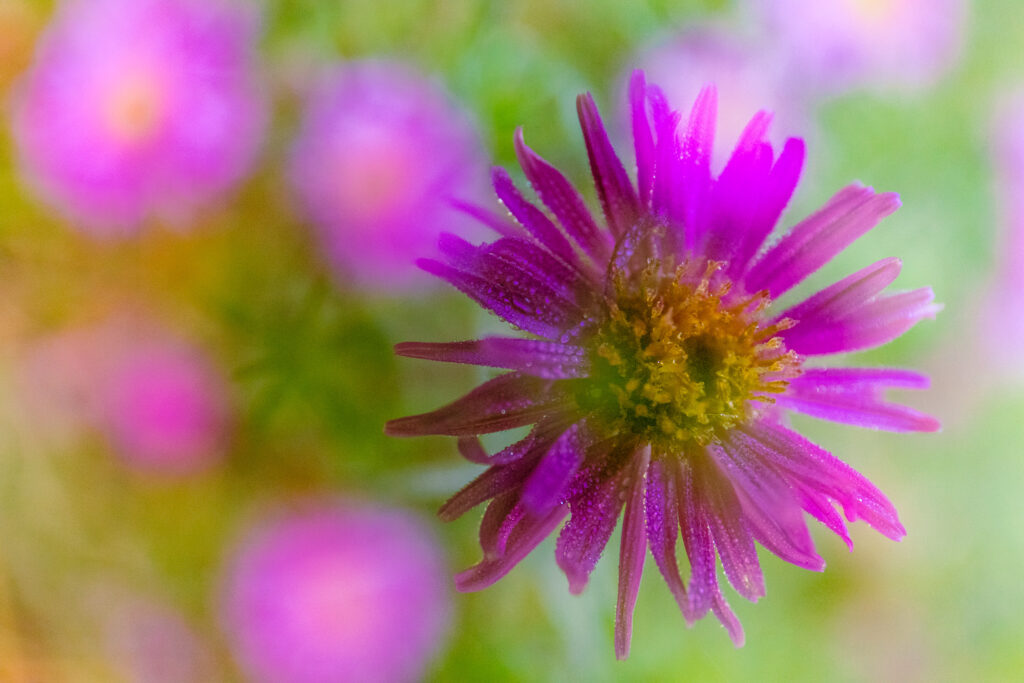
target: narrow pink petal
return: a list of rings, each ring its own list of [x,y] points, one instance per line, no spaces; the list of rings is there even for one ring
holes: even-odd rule
[[[523,516],[508,536],[505,551],[502,555],[484,558],[476,565],[456,575],[455,579],[456,589],[461,592],[471,592],[483,589],[491,585],[507,574],[561,523],[568,511],[567,506],[558,506],[545,517],[536,518],[530,515]]]
[[[936,432],[941,426],[936,419],[905,406],[886,402],[882,395],[884,387],[923,388],[927,385],[927,377],[905,371],[862,369],[810,369],[791,381],[785,393],[776,397],[776,406],[819,418],[867,428],[901,432],[913,431]]]
[[[629,95],[631,111],[631,124],[634,143],[636,160],[639,201],[642,207],[649,207],[654,178],[655,146],[646,108],[647,90],[643,71],[635,70],[631,77],[629,87]]]
[[[482,434],[506,430],[534,423],[551,414],[564,398],[552,381],[511,372],[500,376],[481,385],[463,397],[432,412],[395,419],[388,422],[385,427],[385,433],[391,436],[407,437],[429,435],[445,435],[458,436]]]
[[[517,506],[518,498],[518,491],[512,490],[495,497],[488,505],[480,524],[479,533],[480,544],[485,557],[492,557],[504,554],[509,534],[524,513],[522,506]]]
[[[779,334],[788,348],[802,355],[820,355],[869,349],[885,344],[902,335],[924,318],[933,318],[942,307],[933,303],[934,295],[930,287],[877,298],[834,320],[816,319],[812,324],[807,320]]]
[[[854,184],[842,189],[828,201],[824,207],[794,227],[781,241],[762,256],[747,273],[745,280],[746,290],[752,292],[767,290],[772,298],[777,298],[826,263],[856,239],[874,227],[881,219],[895,211],[900,205],[898,196],[893,193],[876,194],[873,189]]]
[[[679,217],[676,208],[683,201],[677,191],[681,172],[680,151],[676,135],[680,119],[680,114],[670,109],[665,95],[657,86],[649,85],[647,89],[653,119],[655,138],[654,170],[651,197],[651,207],[653,212],[668,221],[678,223]],[[681,245],[684,236],[679,235]]]
[[[639,212],[638,200],[632,184],[609,139],[592,96],[588,93],[577,98],[577,110],[587,149],[591,170],[600,201],[609,227],[613,235],[617,236],[623,234],[635,220]]]
[[[517,158],[524,172],[542,201],[552,212],[567,232],[586,252],[599,261],[603,260],[607,257],[610,245],[606,235],[600,231],[580,195],[568,180],[553,166],[543,159],[527,146],[523,138],[522,129],[518,128],[515,135],[515,147]]]
[[[853,547],[852,540],[849,535],[846,525],[841,517],[836,511],[828,497],[799,482],[793,482],[794,489],[799,500],[801,507],[840,537],[852,552]]]
[[[651,551],[656,563],[686,619],[689,624],[693,622],[690,606],[690,600],[682,580],[676,556],[676,543],[679,536],[679,518],[675,476],[675,468],[659,459],[654,459],[650,464],[646,489],[646,512],[647,534]]]
[[[571,593],[578,594],[582,592],[616,525],[623,503],[621,478],[613,476],[597,481],[569,501],[571,517],[562,530],[556,545],[556,562],[566,575]]]
[[[735,433],[719,447],[711,446],[707,450],[735,486],[744,510],[746,522],[755,536],[766,548],[786,561],[811,570],[819,571],[824,568],[824,561],[817,553],[803,518],[802,510],[787,481],[776,471],[762,454],[763,446],[741,433]]]
[[[564,235],[545,213],[526,200],[515,186],[507,171],[496,166],[492,171],[492,184],[499,199],[518,222],[545,247],[567,263],[574,264],[577,260],[576,252]]]
[[[560,379],[586,376],[589,364],[584,350],[580,347],[554,342],[517,338],[491,337],[476,341],[436,343],[420,342],[406,342],[395,345],[395,353],[401,356],[447,362],[463,363],[516,370],[528,375],[551,379]]]
[[[705,514],[715,546],[721,558],[724,571],[732,586],[746,599],[755,602],[765,594],[764,582],[753,538],[744,523],[742,505],[735,492],[732,484],[710,461],[697,466],[697,488],[704,497]],[[712,457],[704,453],[703,458]]]
[[[544,451],[539,450],[529,453],[521,459],[509,464],[491,466],[450,498],[438,511],[438,516],[444,521],[453,521],[469,510],[491,499],[508,493],[521,487],[522,482]]]
[[[521,501],[529,513],[538,516],[544,515],[564,499],[567,487],[583,461],[588,443],[584,430],[580,424],[573,424],[554,442],[549,450],[530,474],[523,487]]]
[[[689,122],[681,144],[682,154],[680,185],[675,192],[683,201],[682,214],[675,214],[684,222],[684,245],[687,250],[694,250],[702,241],[707,231],[710,207],[711,179],[710,163],[714,138],[717,108],[717,89],[712,85],[703,87],[691,111]]]
[[[628,657],[632,632],[632,621],[647,550],[647,536],[645,530],[644,492],[646,473],[650,459],[650,447],[648,446],[633,456],[637,461],[632,468],[632,477],[626,499],[620,550],[619,580],[615,627],[615,648],[617,658],[621,660]]]
[[[680,460],[676,468],[679,520],[686,552],[691,565],[691,574],[689,594],[691,616],[688,623],[700,618],[710,609],[725,627],[735,645],[739,647],[743,645],[744,637],[742,627],[724,598],[718,586],[715,551],[708,520],[712,514],[698,487],[693,466],[688,460]]]
[[[511,444],[493,455],[488,455],[482,444],[477,436],[460,436],[457,443],[461,455],[471,462],[486,465],[505,465],[517,461],[534,451],[538,451],[537,458],[547,450],[552,442],[568,428],[569,424],[561,420],[546,420],[538,423],[527,436]]]
[[[848,520],[864,519],[868,524],[887,537],[898,540],[905,535],[905,530],[899,522],[896,510],[883,494],[864,477],[847,465],[819,447],[792,431],[779,425],[762,421],[745,427],[743,431],[765,446],[763,453],[776,466],[800,483],[831,498],[841,504]]]
[[[513,289],[458,270],[431,259],[420,259],[417,263],[422,269],[445,280],[485,308],[515,326],[544,338],[560,338],[564,330],[573,328],[580,318],[578,311],[572,311],[563,306],[552,306],[550,302],[559,300],[557,296],[545,291],[544,284],[533,281],[528,288],[521,285]]]
[[[811,326],[840,319],[876,296],[895,280],[901,270],[902,262],[897,258],[885,258],[839,281],[815,294],[781,314],[779,318],[789,318],[797,322],[797,326],[804,324]]]

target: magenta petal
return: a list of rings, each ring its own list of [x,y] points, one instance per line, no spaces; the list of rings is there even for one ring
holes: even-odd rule
[[[629,95],[631,114],[631,123],[636,159],[639,200],[642,206],[649,207],[654,176],[655,145],[646,109],[647,88],[643,71],[635,70],[631,77],[629,87]]]
[[[561,400],[560,392],[553,390],[551,381],[512,372],[500,376],[481,385],[463,397],[437,410],[427,413],[391,420],[385,425],[385,433],[392,436],[450,435],[455,436],[474,435],[506,430],[534,423],[551,413]]]
[[[874,227],[881,219],[895,211],[900,205],[898,196],[892,193],[876,194],[873,189],[854,184],[842,189],[828,201],[824,207],[796,225],[781,241],[762,256],[745,276],[746,290],[752,292],[767,290],[772,298],[777,298],[826,263],[856,239]]]
[[[760,446],[741,433],[736,433],[718,447],[708,447],[708,452],[716,461],[736,487],[748,526],[754,535],[766,548],[786,561],[811,570],[821,571],[825,563],[817,553],[803,518],[802,510],[794,496],[788,483],[760,454]]]
[[[509,534],[524,514],[522,506],[517,506],[519,496],[517,490],[510,490],[494,498],[488,505],[480,524],[479,533],[480,544],[485,556],[498,556],[504,554]]]
[[[897,258],[888,258],[879,261],[839,281],[815,294],[781,314],[779,318],[790,318],[796,321],[798,325],[805,323],[810,326],[840,319],[879,294],[898,276],[903,263]]]
[[[687,129],[682,141],[682,162],[680,172],[680,185],[675,192],[683,201],[682,213],[675,215],[684,222],[685,249],[692,250],[703,240],[708,228],[708,223],[711,187],[712,187],[710,166],[717,110],[717,89],[713,86],[707,86],[701,90],[692,109]]]
[[[792,138],[787,140],[782,152],[764,182],[760,197],[745,233],[736,236],[736,240],[723,258],[728,261],[726,273],[731,278],[737,280],[741,279],[750,261],[775,227],[794,191],[802,169],[805,153],[803,140]]]
[[[906,534],[900,523],[895,509],[882,493],[865,478],[846,464],[806,439],[782,426],[765,422],[758,422],[744,428],[744,432],[762,445],[761,453],[777,467],[802,484],[831,498],[841,504],[848,520],[864,519],[868,524],[887,537],[898,540]]]
[[[581,196],[567,179],[556,169],[525,145],[521,128],[516,130],[515,143],[516,156],[524,172],[542,201],[552,212],[572,238],[589,254],[599,260],[607,257],[610,243],[595,223]]]
[[[686,619],[689,624],[693,624],[694,618],[691,612],[689,598],[681,577],[676,555],[676,542],[680,534],[675,475],[675,469],[660,460],[652,460],[648,472],[648,479],[646,489],[646,512],[647,534],[651,551],[656,563]]]
[[[476,565],[456,575],[455,579],[456,589],[461,592],[471,592],[483,589],[491,585],[504,576],[524,558],[561,523],[568,511],[566,506],[558,506],[545,517],[536,518],[530,515],[523,516],[509,534],[505,546],[505,552],[499,556],[486,557]]]
[[[897,293],[874,299],[835,319],[808,319],[779,334],[788,348],[804,355],[824,355],[873,348],[886,343],[900,336],[924,318],[933,318],[941,307],[933,303],[934,295],[930,288],[922,288],[914,291]]]
[[[583,462],[587,445],[584,428],[578,424],[573,424],[554,442],[549,450],[530,474],[523,487],[521,501],[530,514],[541,516],[563,501],[569,483]]]
[[[647,536],[645,530],[644,492],[646,471],[650,460],[650,446],[633,456],[637,461],[634,469],[631,473],[631,482],[625,506],[620,552],[618,598],[616,610],[615,631],[615,648],[617,658],[621,660],[628,656],[632,631],[632,620],[647,549]]]
[[[492,182],[497,196],[516,220],[547,249],[567,263],[574,264],[577,260],[576,252],[563,234],[545,213],[524,198],[514,184],[506,170],[495,167],[492,171]]]
[[[485,208],[469,202],[453,199],[449,203],[457,210],[467,215],[505,237],[522,238],[527,235],[520,226],[506,217]]]
[[[632,225],[638,215],[639,209],[636,193],[623,165],[612,146],[598,112],[592,96],[588,94],[577,97],[577,112],[585,140],[592,174],[601,204],[609,227],[613,235],[621,235]]]
[[[512,290],[474,275],[468,274],[431,259],[422,259],[417,262],[422,269],[447,281],[479,304],[513,325],[542,337],[559,339],[563,330],[572,327],[578,320],[578,314],[550,304],[556,297],[551,294],[530,294],[527,289]],[[533,281],[532,286],[543,289],[543,285]]]
[[[469,510],[484,502],[512,491],[520,486],[524,477],[540,453],[528,458],[506,465],[490,467],[450,498],[438,511],[438,516],[444,521],[453,521]]]
[[[517,338],[490,337],[479,341],[450,342],[446,343],[407,342],[396,345],[395,353],[401,356],[447,362],[464,363],[517,370],[525,374],[551,379],[560,379],[586,376],[589,365],[584,350],[580,347],[554,342]]]
[[[622,505],[622,481],[616,476],[598,482],[569,501],[571,517],[562,530],[556,545],[556,562],[566,575],[571,593],[578,594],[585,588],[590,574],[596,565],[616,525]]]
[[[731,584],[743,597],[754,602],[765,595],[764,581],[753,539],[743,520],[743,509],[730,481],[711,463],[706,463],[698,468],[694,492],[704,497],[703,507],[715,546],[721,558],[724,571]],[[702,455],[708,459],[712,456]]]
[[[696,480],[693,466],[685,461],[680,461],[677,467],[677,486],[679,521],[687,555],[691,565],[691,575],[689,596],[693,620],[700,619],[710,608],[725,627],[737,648],[744,643],[744,634],[741,626],[719,589],[716,570],[716,557],[708,520],[711,513],[696,487],[700,485]]]
[[[927,388],[928,378],[917,373],[899,370],[855,368],[808,369],[800,376],[791,380],[785,393],[776,397],[776,404],[780,407],[827,420],[869,428],[901,432],[910,431],[936,431],[941,427],[936,419],[905,406],[885,402],[882,395],[884,388],[890,386],[915,389]]]

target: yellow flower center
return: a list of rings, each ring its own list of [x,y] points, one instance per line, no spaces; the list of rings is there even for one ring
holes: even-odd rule
[[[661,275],[652,267],[629,283],[619,278],[606,318],[591,343],[591,375],[579,384],[576,399],[581,410],[595,412],[614,434],[632,434],[666,451],[680,452],[694,444],[703,445],[750,418],[751,402],[774,402],[770,395],[784,391],[789,379],[799,374],[799,361],[794,353],[786,351],[777,333],[793,324],[786,320],[765,326],[758,315],[769,303],[767,292],[745,297],[728,297],[729,282],[712,286],[713,275],[722,264],[711,262],[698,278],[692,266],[681,266],[672,277]]]

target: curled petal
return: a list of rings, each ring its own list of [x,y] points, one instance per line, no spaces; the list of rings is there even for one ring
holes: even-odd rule
[[[748,272],[745,278],[746,290],[752,292],[766,290],[774,300],[826,263],[856,239],[873,228],[881,219],[895,211],[900,205],[898,196],[893,193],[876,194],[873,189],[854,183],[841,190],[828,201],[825,206],[798,224],[776,245],[763,255]]]

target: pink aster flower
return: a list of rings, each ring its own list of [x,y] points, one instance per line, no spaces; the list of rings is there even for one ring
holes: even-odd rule
[[[440,552],[425,524],[411,514],[397,510],[336,505],[319,507],[278,519],[251,533],[231,561],[226,578],[224,618],[239,664],[253,680],[280,683],[328,683],[336,681],[418,681],[445,634],[449,607]]]
[[[265,124],[265,104],[253,69],[257,21],[251,9],[227,0],[66,0],[39,44],[34,64],[23,80],[14,108],[13,125],[24,171],[41,196],[89,233],[102,236],[136,232],[144,221],[153,217],[174,222],[186,221],[196,210],[224,196],[251,168]]]
[[[703,89],[687,120],[670,108],[663,92],[636,72],[630,90],[637,173],[634,185],[610,144],[592,98],[585,94],[576,101],[602,214],[596,217],[564,176],[516,137],[518,160],[548,213],[525,199],[502,168],[492,172],[496,193],[515,221],[489,216],[502,238],[478,247],[450,235],[441,238],[442,261],[424,260],[421,265],[529,335],[447,343],[414,342],[397,345],[399,355],[511,369],[437,411],[391,421],[386,430],[395,436],[457,435],[462,455],[489,468],[442,506],[441,517],[449,520],[487,501],[480,529],[483,560],[455,578],[460,591],[480,590],[501,578],[567,518],[556,543],[556,558],[574,593],[582,590],[622,513],[616,655],[628,654],[633,610],[645,557],[649,549],[689,623],[713,611],[738,645],[743,632],[717,585],[716,554],[733,588],[752,601],[765,594],[755,541],[792,564],[818,571],[824,566],[805,525],[805,511],[851,542],[836,506],[894,540],[905,535],[893,506],[866,478],[785,425],[788,410],[868,428],[902,431],[935,431],[936,420],[885,399],[887,388],[924,389],[926,377],[903,369],[818,366],[818,358],[882,345],[936,312],[931,289],[883,294],[902,267],[898,258],[884,259],[781,311],[773,303],[899,206],[897,196],[852,183],[769,247],[764,246],[797,184],[804,156],[803,141],[790,138],[777,156],[765,138],[771,117],[765,111],[753,116],[719,177],[709,172],[716,104],[715,89]],[[478,435],[531,426],[529,435],[493,455],[485,452]],[[675,549],[681,536],[691,566],[688,586],[681,577]]]
[[[482,160],[478,138],[467,114],[456,107],[441,88],[403,64],[371,61],[347,63],[326,75],[310,95],[291,156],[291,182],[304,214],[313,225],[330,263],[355,283],[375,289],[408,289],[417,279],[414,259],[433,246],[442,228],[452,225],[453,213],[446,199],[469,193]]]
[[[130,466],[141,471],[165,475],[184,475],[201,471],[221,459],[226,452],[229,415],[225,380],[213,365],[198,349],[168,337],[142,341],[122,349],[118,355],[106,364],[98,388],[98,421],[117,454]]]
[[[818,89],[837,90],[861,86],[918,88],[932,84],[954,64],[961,49],[966,8],[963,0],[833,0],[829,2],[814,0],[755,0],[755,4],[790,57],[788,67]]]

